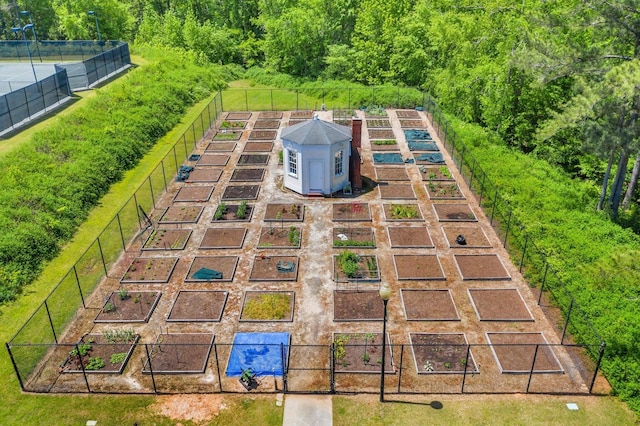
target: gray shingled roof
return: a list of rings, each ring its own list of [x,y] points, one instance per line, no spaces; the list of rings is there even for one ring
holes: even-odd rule
[[[318,119],[313,119],[288,127],[284,128],[281,133],[281,138],[300,145],[329,145],[340,142],[351,141],[351,129],[347,126],[338,125],[334,123],[328,122]]]

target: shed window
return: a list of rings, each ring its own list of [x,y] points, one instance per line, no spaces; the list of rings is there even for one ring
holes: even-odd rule
[[[334,159],[334,172],[335,176],[339,176],[343,174],[343,150],[336,152]]]
[[[289,174],[297,177],[297,153],[296,151],[288,150],[288,172]]]

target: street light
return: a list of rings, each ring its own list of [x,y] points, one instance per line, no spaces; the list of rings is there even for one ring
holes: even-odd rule
[[[29,22],[34,35],[34,40],[38,53],[39,58],[41,63],[42,63],[42,59],[41,54],[39,48],[37,36],[35,28],[35,24],[29,11],[24,10],[20,12],[20,15],[29,17]]]
[[[28,24],[23,27],[13,27],[12,30],[13,33],[16,34],[21,31],[23,38],[24,42],[27,49],[29,59],[32,69],[34,77],[35,82],[38,82],[37,77],[30,50],[28,42],[26,36],[26,31],[27,29],[31,29],[33,28],[33,24]]]
[[[384,390],[385,366],[386,344],[386,332],[387,310],[387,304],[392,294],[392,290],[387,282],[383,282],[379,289],[379,294],[384,304],[383,323],[382,346],[382,361],[381,368],[380,391],[380,402],[384,402]]]
[[[86,13],[90,16],[93,16],[95,20],[95,23],[98,37],[98,41],[100,44],[101,40],[101,36],[100,32],[98,19],[97,14],[96,12],[92,10],[93,11],[89,11]]]

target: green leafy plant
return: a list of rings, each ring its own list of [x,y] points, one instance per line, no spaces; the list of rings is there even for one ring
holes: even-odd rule
[[[123,301],[129,298],[129,294],[127,289],[123,287],[121,287],[118,291],[118,295],[120,299],[121,300]]]
[[[104,368],[106,364],[105,363],[104,359],[100,357],[91,357],[88,363],[85,368],[88,370],[98,370]]]
[[[217,207],[215,212],[214,215],[214,219],[217,220],[221,220],[226,212],[226,207],[225,203],[220,203]]]
[[[418,210],[416,205],[391,204],[390,210],[392,219],[412,219],[418,217]]]
[[[334,355],[337,360],[343,360],[346,356],[346,351],[345,346],[350,340],[349,336],[344,334],[338,334],[334,339]]]
[[[278,158],[279,164],[282,164],[283,162],[283,150],[279,150],[278,153]]]
[[[125,352],[121,352],[123,353],[115,353],[111,355],[110,359],[110,363],[113,364],[118,364],[124,362],[127,356],[127,353]]]
[[[114,312],[116,309],[115,305],[111,302],[107,302],[103,308],[103,312],[106,313]]]
[[[132,343],[135,339],[135,331],[131,328],[127,329],[119,330],[104,330],[103,335],[104,339],[109,343]]]
[[[300,232],[296,227],[292,226],[289,229],[288,235],[288,239],[289,243],[293,246],[298,246],[300,243]]]
[[[444,364],[445,368],[450,369],[451,367],[451,363],[449,362],[445,362]]]
[[[245,219],[247,212],[247,202],[246,200],[242,200],[237,209],[236,216],[239,219]]]
[[[375,145],[394,145],[397,143],[396,140],[392,139],[387,139],[383,140],[374,140],[373,143]]]
[[[339,240],[334,240],[334,246],[337,247],[371,247],[375,246],[375,242],[370,240],[362,241],[350,240],[343,240],[337,239]]]
[[[352,278],[358,276],[359,272],[359,268],[360,256],[349,250],[345,250],[339,254],[338,260],[342,271],[347,277]]]
[[[73,357],[80,355],[82,356],[86,356],[87,354],[92,348],[93,339],[90,339],[86,342],[77,344],[75,348],[71,351],[70,351],[69,355]]]
[[[255,298],[247,300],[243,308],[242,315],[243,319],[266,320],[280,320],[288,316],[289,316],[291,308],[291,296],[289,293],[281,292],[277,293],[269,293],[261,294]]]

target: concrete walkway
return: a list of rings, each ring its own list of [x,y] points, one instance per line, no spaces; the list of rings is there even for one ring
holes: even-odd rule
[[[332,426],[332,400],[331,396],[319,395],[286,395],[284,413],[283,426]]]

